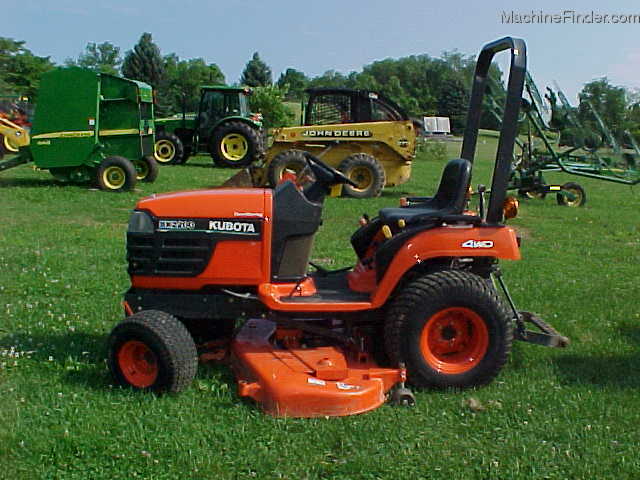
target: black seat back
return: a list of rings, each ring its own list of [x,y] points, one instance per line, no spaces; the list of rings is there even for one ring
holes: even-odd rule
[[[447,214],[458,214],[462,213],[465,203],[466,196],[471,178],[471,163],[467,160],[459,158],[448,161],[443,172],[438,190],[433,199],[434,206],[430,207],[439,210],[447,210]]]

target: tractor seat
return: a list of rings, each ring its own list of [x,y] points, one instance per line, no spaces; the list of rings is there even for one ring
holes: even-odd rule
[[[434,197],[429,198],[415,206],[384,208],[379,211],[379,217],[382,223],[390,225],[402,220],[410,222],[411,218],[420,216],[421,218],[430,217],[436,218],[445,216],[462,214],[464,207],[468,188],[471,178],[471,163],[464,159],[455,159],[449,161],[444,169],[438,190]]]

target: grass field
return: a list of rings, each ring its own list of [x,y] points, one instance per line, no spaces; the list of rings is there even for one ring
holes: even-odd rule
[[[105,364],[105,340],[111,328],[122,316],[121,297],[128,285],[123,237],[129,213],[138,198],[154,193],[218,185],[232,171],[212,168],[204,156],[180,167],[163,167],[155,184],[142,184],[136,192],[116,195],[91,190],[84,186],[60,186],[46,173],[23,166],[0,174],[0,479],[30,479],[319,478],[362,479],[393,478],[493,479],[532,478],[638,478],[640,474],[640,314],[639,299],[640,233],[639,192],[628,187],[558,175],[552,181],[580,180],[588,195],[586,208],[572,209],[557,206],[554,198],[521,202],[520,217],[512,221],[523,237],[523,262],[503,262],[504,274],[519,308],[537,312],[573,340],[569,348],[562,351],[516,343],[508,364],[495,382],[482,389],[459,392],[417,392],[417,407],[410,409],[385,406],[368,414],[343,418],[304,420],[270,418],[236,395],[232,373],[220,366],[201,366],[194,386],[180,395],[157,397],[113,387]],[[443,165],[417,158],[411,183],[385,191],[381,198],[370,200],[328,199],[314,254],[315,259],[335,258],[335,268],[355,261],[347,242],[361,212],[375,213],[382,206],[395,205],[404,194],[427,194],[434,190]],[[481,139],[474,183],[487,180],[494,139]],[[461,144],[448,144],[453,157]]]

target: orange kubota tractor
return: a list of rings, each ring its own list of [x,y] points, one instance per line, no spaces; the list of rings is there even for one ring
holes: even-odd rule
[[[108,361],[116,381],[123,385],[160,392],[181,390],[191,384],[199,359],[228,359],[237,377],[239,395],[253,398],[265,412],[278,416],[309,417],[357,414],[379,407],[389,395],[397,403],[413,403],[413,395],[404,385],[405,378],[416,387],[470,387],[489,383],[504,366],[514,338],[548,346],[565,346],[567,340],[532,313],[517,311],[500,276],[498,259],[520,260],[519,243],[514,230],[504,224],[504,206],[526,65],[525,43],[518,39],[505,38],[486,45],[478,58],[461,158],[448,162],[435,197],[413,198],[398,208],[383,208],[372,221],[364,217],[350,240],[359,262],[352,268],[330,272],[316,265],[314,273],[307,273],[313,238],[321,224],[323,201],[333,185],[352,182],[348,177],[309,154],[305,156],[315,180],[303,189],[286,179],[275,188],[221,189],[155,195],[139,201],[128,226],[127,247],[131,287],[124,297],[125,317],[110,334]],[[479,216],[466,210],[483,96],[488,69],[495,53],[509,49],[512,53],[506,104],[490,196],[486,209],[481,196]],[[538,327],[534,330],[525,330],[525,321]],[[500,296],[492,279],[504,290]]]

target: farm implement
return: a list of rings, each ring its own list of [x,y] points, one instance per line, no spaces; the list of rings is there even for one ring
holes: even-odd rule
[[[151,87],[143,83],[74,67],[51,70],[41,77],[37,107],[30,132],[23,128],[4,119],[0,119],[0,131],[6,141],[9,137],[15,153],[0,163],[0,172],[32,161],[38,169],[48,170],[57,180],[65,182],[86,182],[91,181],[103,190],[119,192],[132,189],[138,181],[153,182],[159,173],[153,156],[154,142],[154,130],[152,92]]]
[[[436,196],[406,199],[399,207],[382,208],[373,220],[364,215],[350,240],[358,260],[356,266],[332,271],[309,262],[314,237],[321,224],[324,199],[335,185],[357,185],[351,178],[307,152],[303,156],[315,179],[302,189],[288,178],[273,188],[229,188],[155,195],[139,201],[130,219],[127,234],[127,255],[131,285],[124,298],[125,319],[114,327],[108,339],[108,363],[117,384],[157,392],[178,392],[192,383],[199,360],[225,359],[236,374],[239,395],[255,400],[266,413],[276,416],[300,417],[341,416],[366,412],[383,404],[388,397],[397,404],[413,404],[414,398],[405,381],[418,388],[465,388],[487,384],[496,377],[506,362],[514,339],[552,347],[564,347],[568,341],[536,315],[516,309],[500,273],[499,259],[520,260],[519,239],[503,220],[514,215],[515,199],[506,197],[526,65],[526,52],[523,40],[506,38],[485,45],[478,58],[461,156],[446,164]],[[511,52],[508,92],[489,199],[486,203],[480,186],[479,213],[466,210],[487,73],[493,56],[504,49]]]
[[[550,193],[556,193],[557,204],[574,207],[583,206],[586,202],[586,194],[582,186],[574,181],[561,184],[548,184],[544,177],[545,172],[562,172],[572,175],[630,185],[634,185],[640,182],[640,171],[632,154],[623,154],[616,140],[594,108],[589,103],[588,107],[595,119],[600,131],[595,134],[584,127],[575,115],[571,106],[562,91],[557,87],[557,95],[549,89],[549,101],[559,98],[567,114],[567,121],[577,130],[583,133],[583,138],[575,146],[562,148],[558,146],[559,135],[550,126],[551,111],[544,102],[531,76],[527,72],[525,84],[526,100],[523,110],[527,123],[526,139],[517,138],[516,143],[519,148],[519,153],[514,160],[508,189],[518,191],[521,195],[532,198],[543,198]],[[490,100],[496,116],[500,116],[500,111],[495,100]],[[607,143],[609,147],[606,154],[602,153]]]
[[[305,90],[309,100],[303,109],[303,126],[277,128],[272,131],[273,142],[261,164],[252,166],[229,179],[223,186],[276,186],[287,170],[300,175],[307,165],[305,152],[312,153],[330,166],[338,169],[355,183],[338,185],[334,194],[342,193],[353,198],[365,198],[379,196],[385,186],[393,186],[405,183],[410,178],[412,161],[415,155],[416,136],[413,123],[399,106],[383,95],[372,91],[341,88],[314,88]]]

